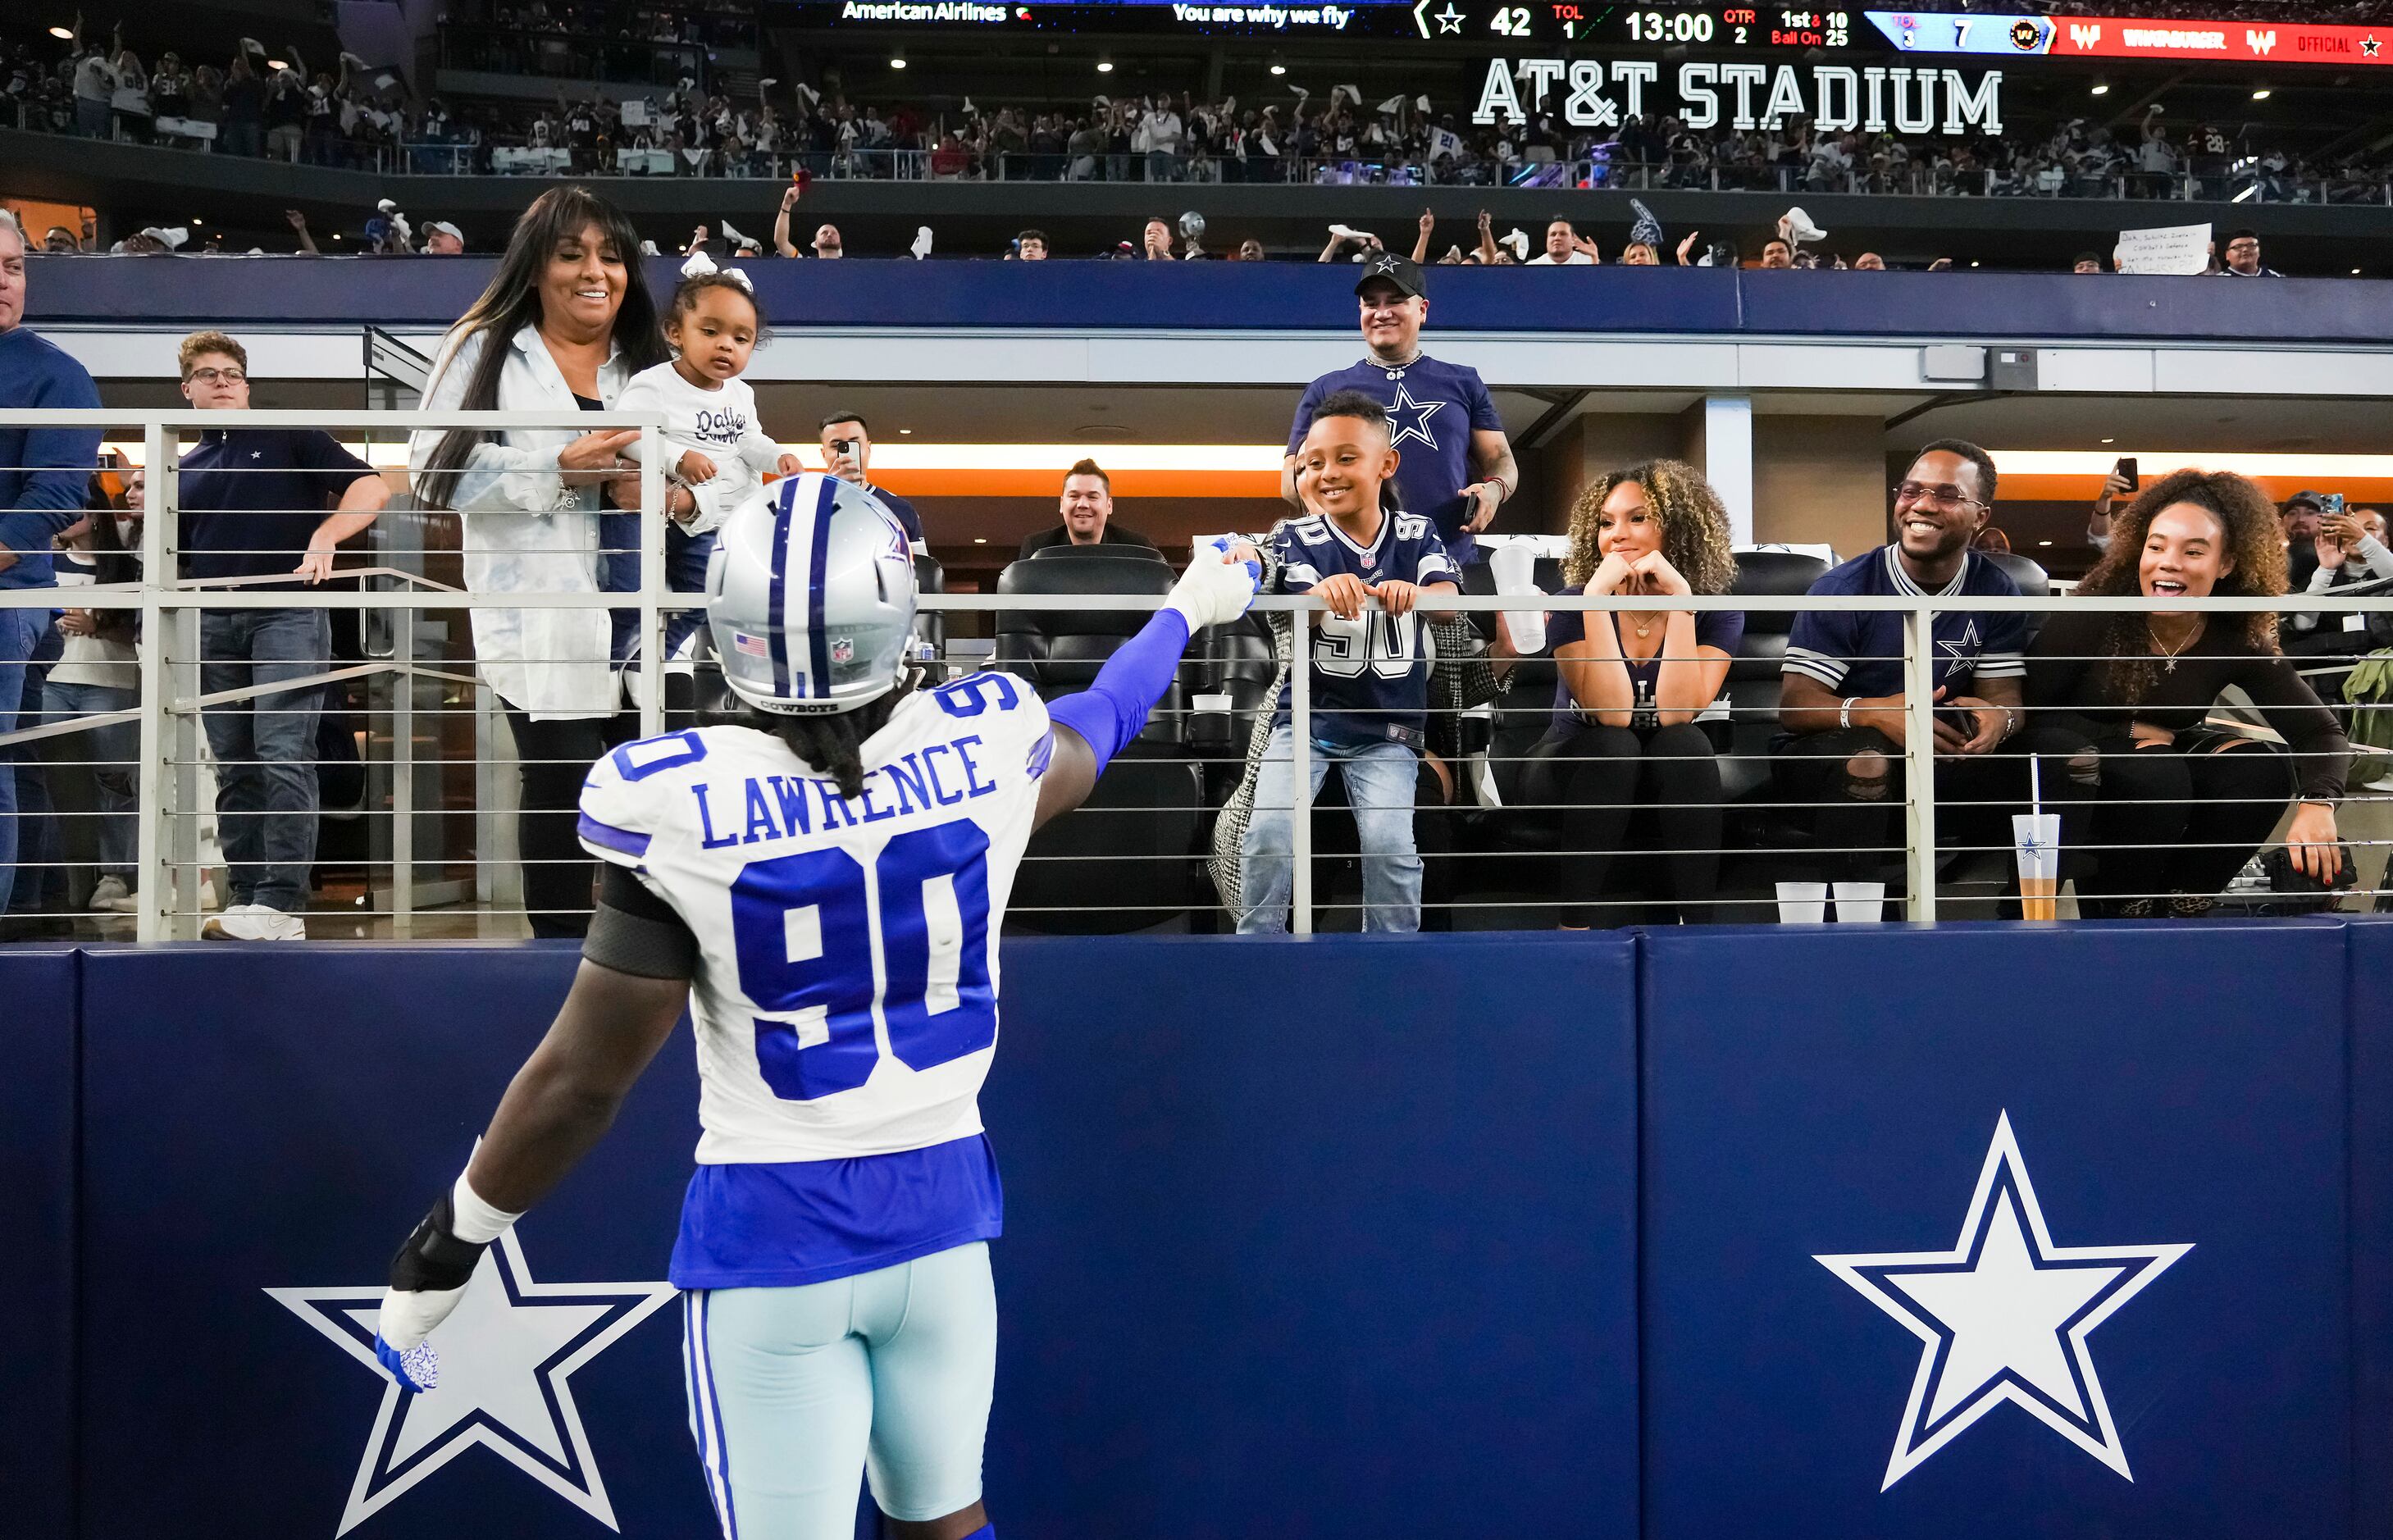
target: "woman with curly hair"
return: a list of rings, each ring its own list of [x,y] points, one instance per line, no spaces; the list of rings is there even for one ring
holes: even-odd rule
[[[1725,743],[1729,714],[1720,692],[1746,621],[1743,612],[1673,608],[1677,597],[1726,593],[1736,578],[1727,516],[1719,496],[1697,469],[1676,460],[1658,459],[1598,477],[1581,493],[1572,514],[1565,594],[1636,596],[1640,607],[1619,611],[1555,612],[1549,633],[1558,672],[1553,728],[1531,751],[1522,785],[1530,802],[1561,805],[1564,850],[1570,853],[1563,882],[1565,927],[1590,925],[1635,813],[1648,809],[1662,894],[1690,923],[1708,920],[1718,879],[1722,793],[1717,753]]]
[[[2035,641],[2025,690],[2030,711],[2084,731],[2100,753],[2100,789],[2091,833],[2100,870],[2079,878],[2080,895],[2116,916],[2202,914],[2269,834],[2297,787],[2300,799],[2285,838],[2295,868],[2330,882],[2342,864],[2334,806],[2344,791],[2348,746],[2335,720],[2278,647],[2275,613],[2206,614],[2161,608],[2149,612],[2057,612]],[[2157,601],[2284,594],[2285,562],[2275,506],[2262,489],[2242,476],[2183,470],[2154,483],[2115,519],[2107,555],[2077,589],[2081,595],[2140,594]],[[2292,749],[2290,763],[2266,744],[2205,724],[2211,707],[2229,685],[2239,685]]]

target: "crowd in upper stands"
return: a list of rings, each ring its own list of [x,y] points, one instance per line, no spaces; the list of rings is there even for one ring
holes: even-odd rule
[[[0,122],[44,131],[202,148],[320,164],[431,173],[465,173],[894,178],[1594,187],[2030,197],[2259,198],[2266,202],[2386,202],[2393,174],[2384,150],[2363,147],[2310,156],[2249,124],[2067,119],[2036,130],[1962,137],[1818,132],[1802,117],[1758,129],[1693,128],[1673,116],[1630,116],[1616,131],[1575,131],[1546,111],[1523,123],[1480,125],[1422,96],[1366,104],[1347,86],[1274,100],[1098,98],[1066,107],[929,108],[854,101],[797,84],[739,99],[659,54],[622,66],[656,90],[622,103],[606,96],[451,105],[345,54],[330,71],[244,43],[223,68],[163,54],[149,68],[119,33],[103,45],[80,32],[47,59],[37,44],[20,40],[0,61]],[[569,78],[539,55],[540,25],[564,38],[558,12],[537,6],[493,15],[526,29],[491,31],[487,68]],[[718,20],[661,13],[657,32],[702,37]]]

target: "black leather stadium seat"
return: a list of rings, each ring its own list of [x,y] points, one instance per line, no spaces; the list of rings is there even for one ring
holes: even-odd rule
[[[1724,687],[1732,712],[1731,744],[1721,764],[1724,796],[1733,803],[1770,786],[1769,744],[1778,730],[1778,707],[1783,690],[1782,668],[1796,611],[1747,610],[1745,629]],[[1782,551],[1752,551],[1738,554],[1738,577],[1730,593],[1738,596],[1802,594],[1830,568],[1824,559],[1805,554]]]
[[[1151,928],[1182,917],[1199,901],[1199,838],[1204,808],[1201,773],[1183,743],[1188,689],[1202,674],[1202,657],[1195,647],[1151,716],[1147,731],[1118,754],[1083,807],[1049,824],[1031,839],[1014,888],[1012,923],[1021,929],[1070,933],[1113,933]],[[1147,622],[1151,611],[1020,608],[997,611],[993,666],[1029,680],[1045,699],[1087,688],[1106,658]],[[1029,602],[1051,596],[1165,594],[1174,580],[1169,566],[1150,556],[1090,552],[1067,560],[1016,560],[1000,573],[997,593]]]
[[[2051,595],[2053,592],[2050,577],[2046,569],[2032,558],[2015,552],[1987,552],[1981,553],[2012,578],[2021,594],[2032,597]],[[2028,645],[2033,645],[2046,617],[2040,613],[2033,613],[2025,617]]]
[[[1167,561],[1160,551],[1154,547],[1125,542],[1113,544],[1083,545],[1067,543],[1044,547],[1033,553],[1030,559],[1097,557],[1128,557],[1162,562]]]
[[[917,639],[930,646],[935,659],[944,659],[947,627],[945,611],[922,610],[917,613],[915,631]],[[944,594],[944,569],[940,563],[926,554],[917,553],[913,559],[919,592],[925,594]],[[944,677],[944,670],[934,664],[934,678]]]

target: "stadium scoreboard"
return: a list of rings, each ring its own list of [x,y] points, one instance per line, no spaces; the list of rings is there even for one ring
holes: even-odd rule
[[[1587,0],[1340,0],[1336,4],[1282,0],[1120,0],[1108,4],[994,3],[990,0],[779,0],[769,8],[776,24],[818,29],[977,31],[1104,35],[1341,36],[1469,45],[1518,51],[1523,45],[1626,46],[1777,52],[1952,55],[2016,59],[2146,59],[2288,65],[2373,66],[2393,62],[2393,28],[2266,21],[1737,6],[1674,7],[1620,5]]]

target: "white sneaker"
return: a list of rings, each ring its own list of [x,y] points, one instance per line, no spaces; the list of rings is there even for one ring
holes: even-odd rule
[[[135,902],[123,879],[113,875],[106,875],[99,880],[89,897],[86,907],[89,911],[128,913],[135,909]]]
[[[304,922],[299,916],[257,904],[235,905],[207,921],[203,933],[210,938],[247,941],[292,941],[307,939]]]

